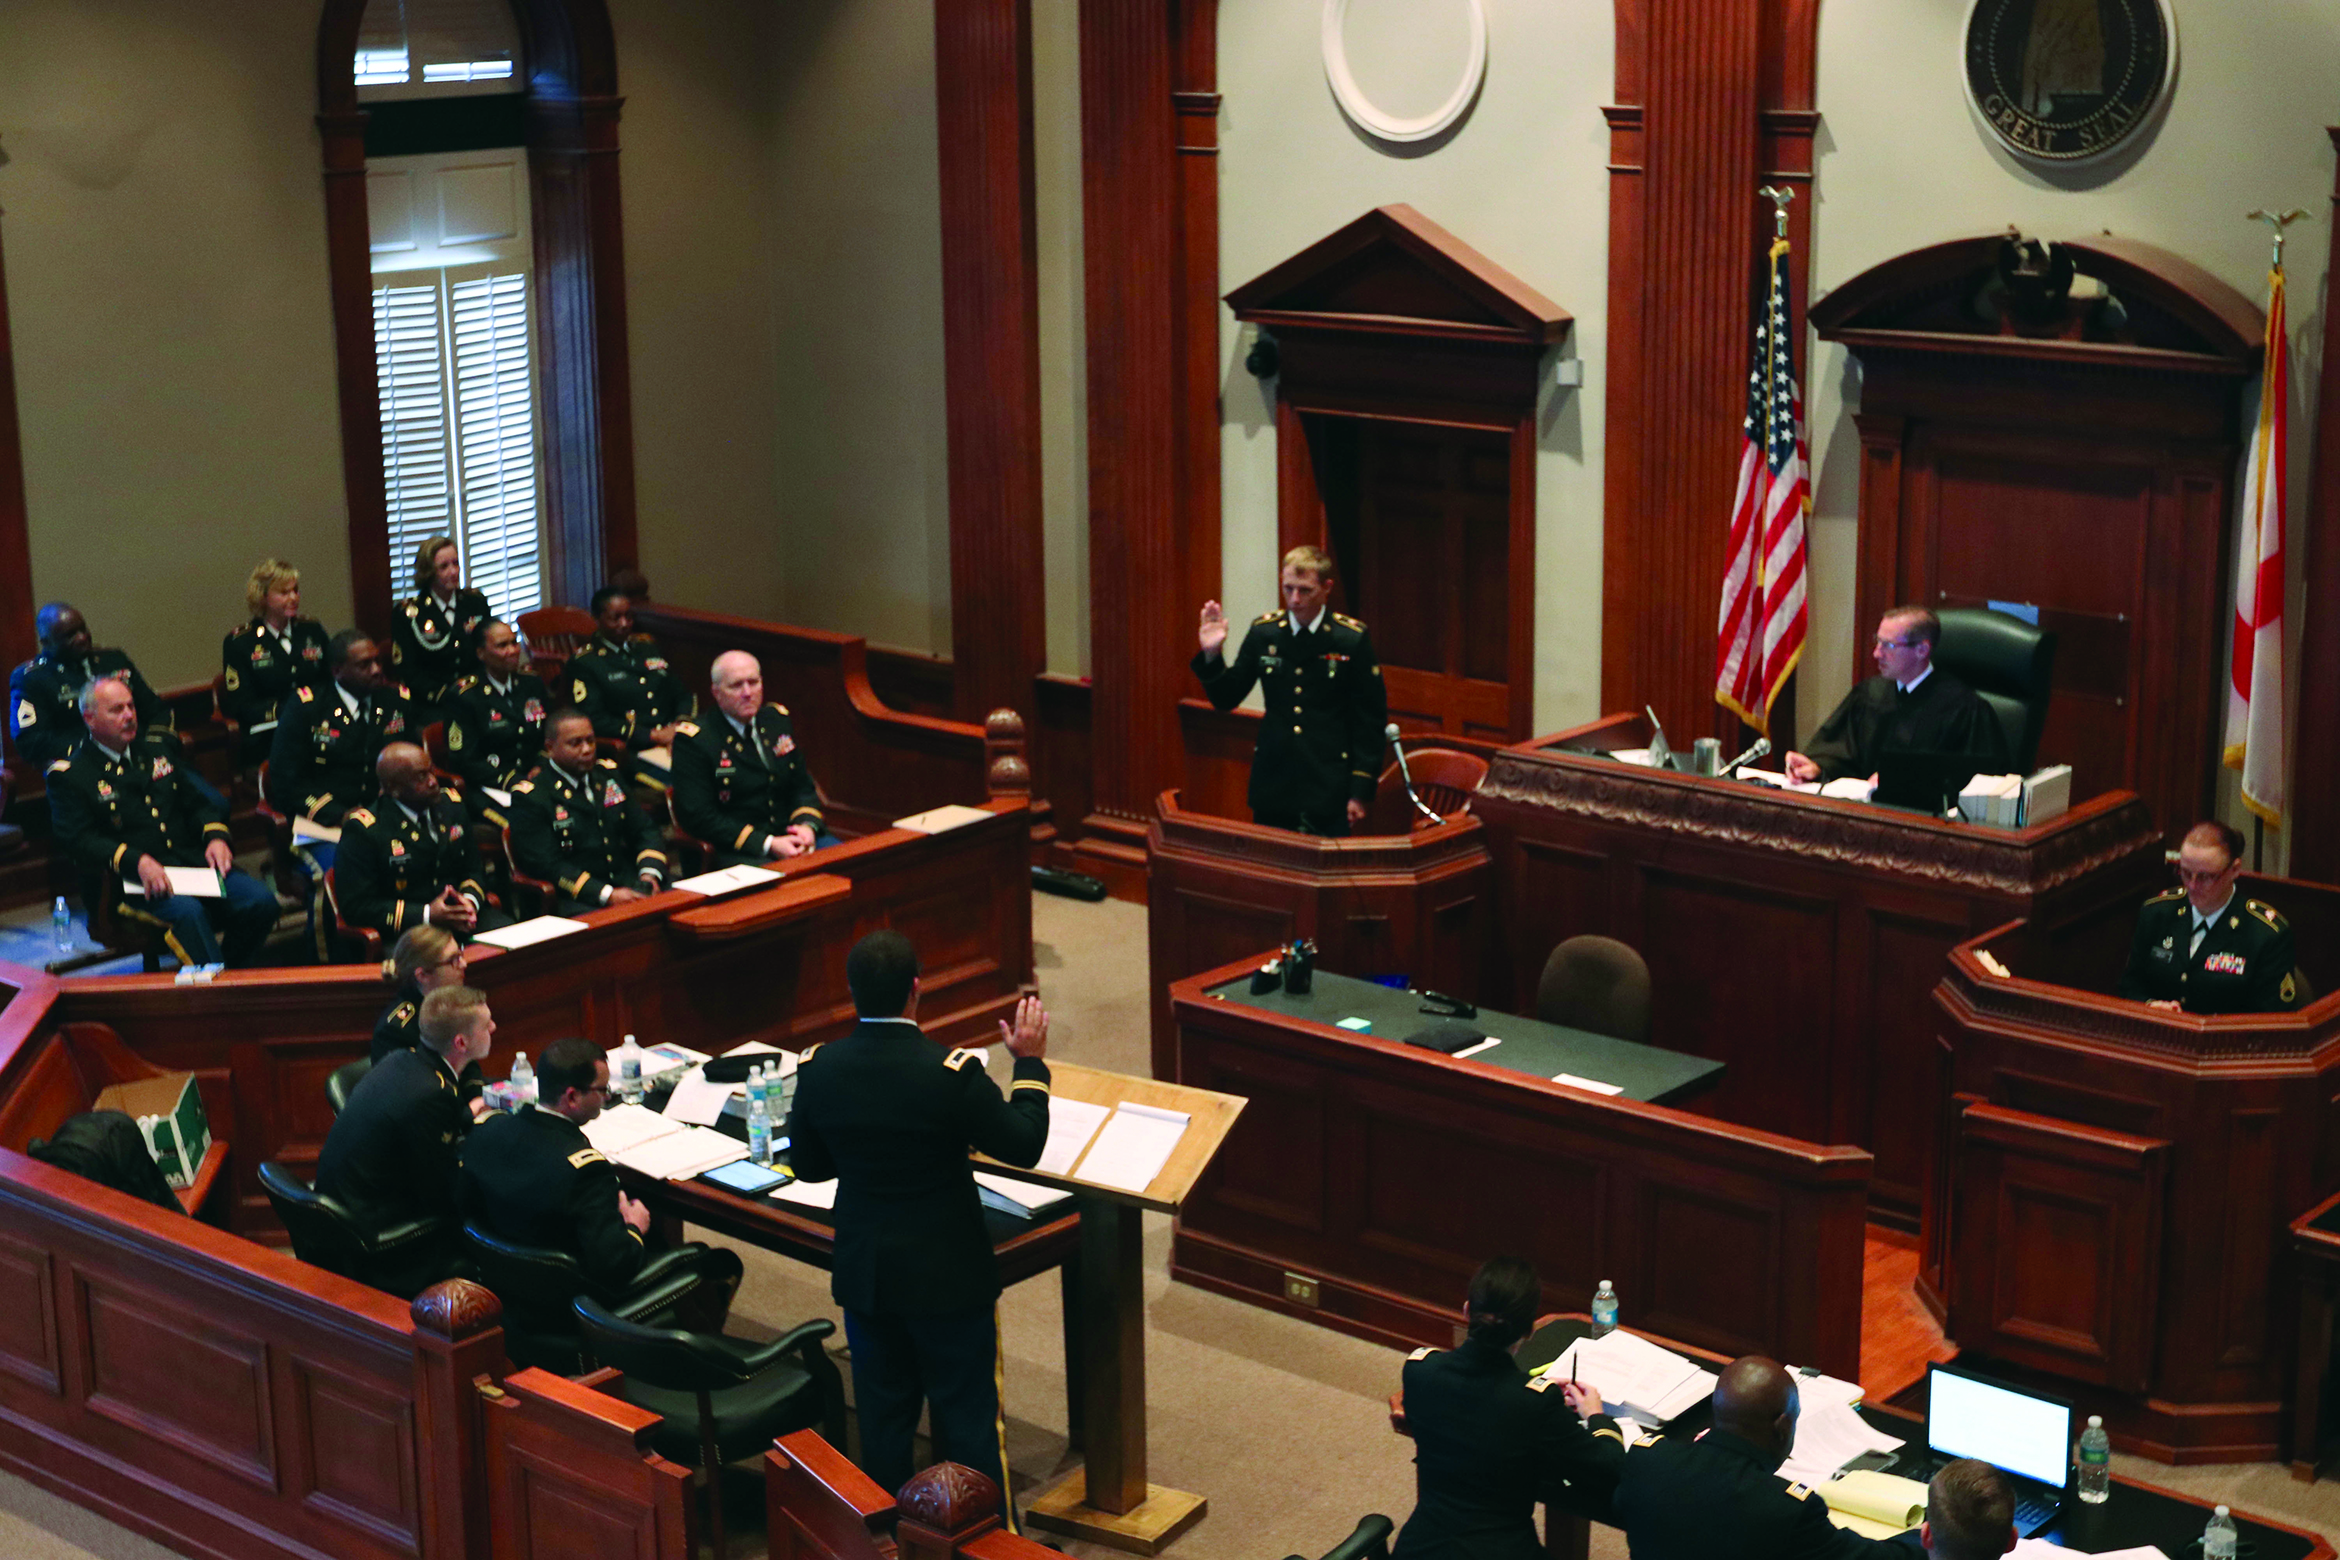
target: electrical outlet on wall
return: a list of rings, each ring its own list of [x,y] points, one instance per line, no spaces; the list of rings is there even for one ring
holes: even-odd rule
[[[1313,1308],[1320,1304],[1319,1283],[1315,1278],[1287,1271],[1284,1275],[1284,1294],[1286,1299],[1293,1303]]]

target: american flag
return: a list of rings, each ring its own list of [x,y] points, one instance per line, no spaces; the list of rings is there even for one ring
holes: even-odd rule
[[[1730,525],[1718,625],[1716,701],[1768,736],[1771,706],[1797,663],[1807,633],[1805,519],[1809,504],[1808,466],[1790,323],[1787,239],[1781,237],[1769,248],[1769,297],[1754,326],[1742,455]]]

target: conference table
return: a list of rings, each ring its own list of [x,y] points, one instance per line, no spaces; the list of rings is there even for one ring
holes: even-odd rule
[[[2199,1539],[2212,1511],[2209,1503],[2116,1474],[2110,1498],[2102,1505],[2084,1506],[2074,1501],[2034,1537],[2082,1555],[2153,1545],[2173,1560],[2200,1554]],[[2254,1560],[2332,1560],[2334,1549],[2318,1535],[2234,1510],[2242,1554]],[[1863,1402],[1856,1410],[1868,1425],[1905,1443],[1879,1470],[1888,1474],[1922,1466],[1926,1427],[1922,1413]],[[1590,1318],[1578,1312],[1548,1317],[1520,1347],[1515,1358],[1532,1373],[1590,1332]],[[1581,1556],[1586,1552],[1588,1520],[1609,1520],[1604,1501],[1586,1500],[1578,1511],[1547,1507],[1546,1549],[1555,1556]],[[1662,1427],[1667,1436],[1698,1436],[1712,1426],[1711,1397]],[[1652,1335],[1650,1339],[1714,1369],[1727,1363],[1726,1357]]]

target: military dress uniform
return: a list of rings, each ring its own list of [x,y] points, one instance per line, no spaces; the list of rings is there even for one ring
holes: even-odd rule
[[[1417,1503],[1392,1549],[1392,1560],[1542,1560],[1544,1550],[1534,1528],[1536,1502],[1555,1498],[1580,1515],[1607,1520],[1610,1499],[1625,1452],[1623,1434],[1606,1413],[1581,1421],[1552,1378],[1528,1376],[1509,1350],[1474,1338],[1451,1350],[1417,1349],[1402,1368],[1403,1399],[1407,1430],[1416,1447]]]
[[[459,587],[451,603],[442,603],[426,592],[398,603],[393,615],[392,664],[400,681],[410,689],[426,724],[444,702],[467,667],[473,665],[482,630],[494,614],[485,595],[476,590]]]
[[[1013,1527],[998,1390],[997,1300],[1001,1290],[993,1248],[968,1160],[970,1146],[1008,1164],[1029,1167],[1038,1161],[1048,1135],[1049,1069],[1040,1058],[1017,1058],[1010,1092],[1003,1098],[974,1050],[944,1051],[908,1020],[864,1018],[845,1038],[804,1052],[788,1128],[792,1169],[804,1181],[838,1180],[831,1294],[845,1312],[866,1471],[885,1488],[896,1491],[916,1472],[912,1444],[922,1398],[931,1409],[934,1457],[976,1468],[998,1482]]]
[[[420,741],[405,688],[387,684],[350,710],[338,685],[329,683],[323,690],[297,685],[281,710],[269,758],[268,799],[286,817],[305,816],[322,825],[338,826],[350,808],[370,803],[378,794],[374,765],[383,747],[394,741]]]
[[[488,902],[485,876],[461,799],[441,793],[429,799],[419,814],[389,797],[346,813],[335,863],[336,901],[342,919],[393,940],[411,927],[428,923],[427,908],[447,886],[471,897],[477,906],[476,930],[491,930],[510,924],[510,917]]]
[[[720,710],[706,719],[679,722],[673,752],[673,808],[681,829],[713,847],[716,867],[767,861],[769,842],[795,824],[807,825],[817,838],[825,829],[818,788],[794,743],[789,715],[784,706],[767,702],[744,731]]]
[[[161,866],[206,867],[204,851],[210,839],[229,841],[227,812],[214,791],[196,784],[177,737],[165,728],[150,728],[135,736],[121,757],[114,758],[92,738],[82,737],[69,757],[50,766],[47,779],[52,825],[58,842],[82,865],[84,905],[95,905],[107,877],[136,879],[139,857],[152,856]],[[279,911],[273,892],[248,875],[233,868],[221,878],[222,898],[214,901],[176,894],[151,905],[142,895],[123,893],[117,911],[124,919],[163,928],[166,941],[181,964],[249,963],[272,931]],[[214,935],[211,908],[216,904],[225,939]]]
[[[679,1297],[679,1309],[690,1318],[677,1324],[704,1331],[718,1331],[745,1269],[736,1251],[693,1243],[660,1252],[652,1250],[619,1213],[620,1180],[615,1165],[592,1147],[581,1127],[553,1110],[530,1106],[484,1119],[464,1144],[457,1199],[464,1219],[505,1240],[531,1247],[562,1251],[575,1259],[591,1295],[611,1305],[629,1288],[688,1269],[698,1281]],[[544,1320],[565,1328],[574,1322],[564,1313]]]
[[[647,635],[638,635],[620,646],[597,634],[577,649],[564,670],[570,700],[592,720],[597,737],[621,740],[631,752],[649,747],[651,731],[695,714],[696,701],[673,673],[666,658]],[[655,765],[637,762],[627,767],[636,782],[662,790],[669,784],[667,773]]]
[[[663,884],[668,866],[661,837],[647,814],[629,792],[615,763],[604,758],[582,777],[573,777],[555,763],[545,762],[514,789],[509,839],[518,872],[556,885],[556,911],[563,914],[602,906],[612,888],[631,887],[646,873]]]
[[[422,1049],[419,1015],[424,994],[410,984],[401,988],[398,996],[378,1016],[372,1032],[369,1055],[370,1061],[377,1064],[394,1051]],[[459,1078],[459,1095],[468,1110],[471,1101],[484,1095],[485,1080],[481,1065],[475,1061],[466,1066]]]
[[[1198,653],[1191,663],[1215,709],[1232,711],[1259,683],[1265,704],[1247,795],[1256,822],[1334,838],[1348,834],[1347,801],[1371,802],[1377,786],[1387,715],[1386,689],[1365,624],[1326,609],[1312,629],[1295,633],[1287,612],[1264,613],[1251,624],[1233,661],[1215,661]]]
[[[1614,1499],[1615,1523],[1625,1531],[1631,1560],[1911,1560],[1919,1551],[1914,1530],[1893,1541],[1872,1540],[1831,1523],[1825,1501],[1807,1485],[1785,1483],[1775,1474],[1778,1461],[1741,1436],[1717,1429],[1698,1439],[1667,1435],[1646,1439],[1623,1458]]]
[[[124,676],[133,695],[141,728],[170,725],[168,711],[125,653],[117,649],[96,649],[83,659],[67,659],[47,651],[15,668],[10,677],[8,704],[8,734],[14,750],[27,764],[47,768],[68,756],[86,731],[77,702],[83,690],[91,681],[107,676]]]
[[[2209,1015],[2291,1011],[2300,1005],[2294,935],[2285,918],[2265,903],[2233,894],[2196,945],[2191,904],[2183,888],[2174,888],[2149,901],[2140,912],[2118,994],[2131,1000],[2178,1000],[2187,1012]]]
[[[545,684],[533,675],[521,671],[499,690],[485,675],[476,673],[459,680],[442,710],[448,762],[461,780],[464,797],[473,814],[501,827],[509,823],[509,811],[485,794],[488,787],[510,793],[543,753],[543,729],[550,706]]]
[[[324,627],[314,619],[296,618],[282,635],[271,630],[257,617],[223,637],[221,712],[242,729],[237,759],[241,767],[252,768],[268,759],[281,706],[296,686],[306,686],[323,695],[332,683],[325,666],[329,643]]]
[[[455,1185],[461,1146],[473,1123],[456,1078],[443,1057],[425,1048],[392,1052],[375,1065],[359,1083],[328,1132],[319,1160],[315,1189],[344,1205],[361,1229],[373,1234],[407,1221],[434,1218],[447,1220],[442,1239],[420,1242],[383,1287],[407,1297],[450,1275],[454,1266],[456,1221]]]

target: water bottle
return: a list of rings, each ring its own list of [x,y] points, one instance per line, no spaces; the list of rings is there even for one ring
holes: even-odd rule
[[[515,1109],[524,1104],[533,1104],[538,1100],[534,1071],[526,1052],[517,1052],[509,1070],[509,1081]]]
[[[2205,1529],[2202,1540],[2202,1552],[2205,1560],[2233,1560],[2238,1551],[2238,1531],[2227,1506],[2217,1504]]]
[[[639,1103],[643,1093],[641,1074],[641,1054],[634,1035],[626,1034],[619,1052],[617,1089],[621,1100],[626,1103]]]
[[[2110,1443],[2099,1415],[2090,1415],[2078,1441],[2075,1459],[2077,1497],[2082,1503],[2096,1504],[2105,1502],[2109,1497],[2110,1477],[2109,1463]]]
[[[71,913],[65,897],[60,895],[55,898],[51,916],[54,950],[60,956],[70,955],[74,950]]]
[[[1591,1337],[1601,1337],[1613,1332],[1618,1324],[1618,1300],[1610,1280],[1602,1279],[1591,1302]]]
[[[761,1108],[769,1118],[770,1112],[770,1078],[765,1064],[752,1064],[747,1083],[748,1097],[752,1108]]]
[[[748,1121],[749,1156],[757,1165],[770,1166],[773,1156],[771,1142],[771,1120],[764,1101],[760,1096],[751,1096]]]

